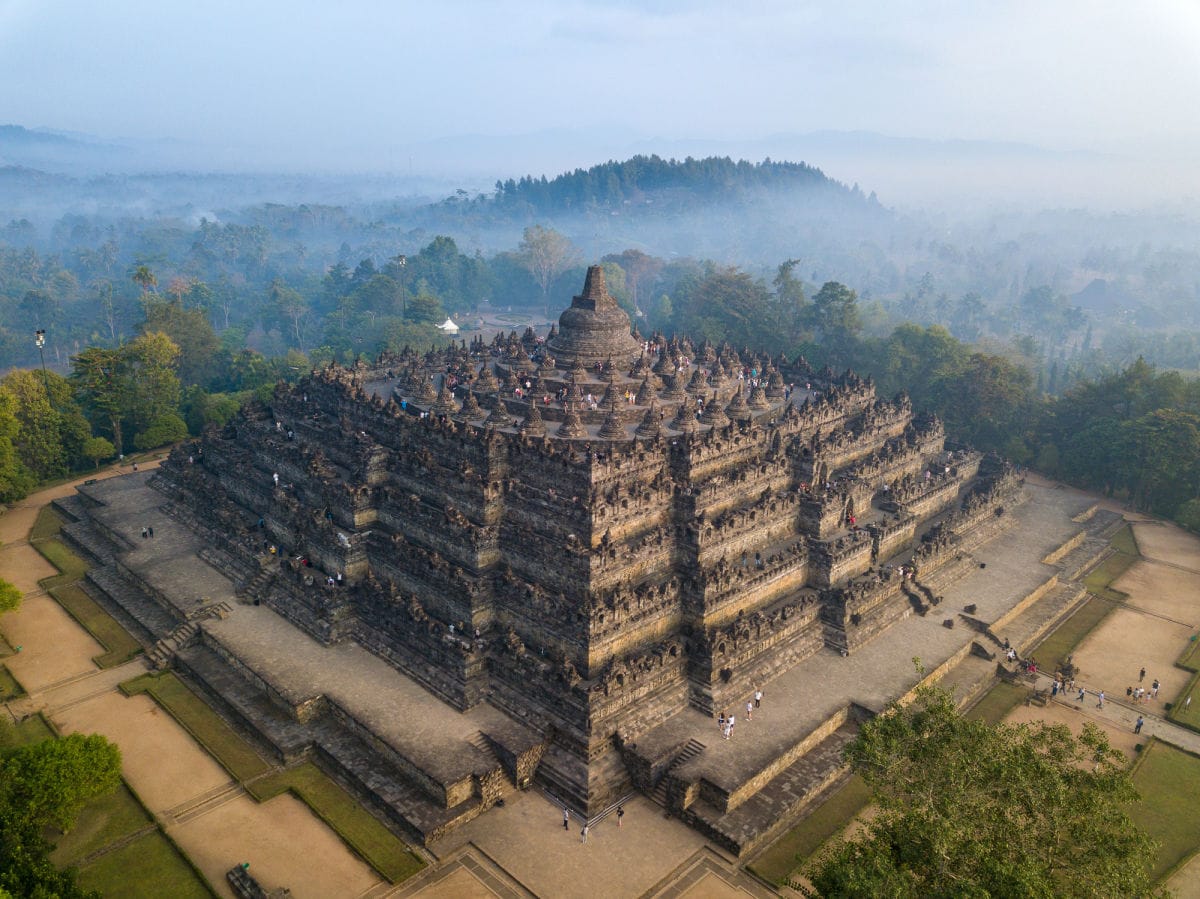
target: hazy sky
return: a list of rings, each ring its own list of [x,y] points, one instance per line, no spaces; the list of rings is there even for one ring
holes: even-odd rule
[[[1185,154],[1200,149],[1200,0],[945,0],[732,3],[578,0],[557,3],[430,0],[419,3],[354,0],[187,0],[0,0],[0,121],[118,137],[178,140],[276,154],[281,164],[327,162],[332,168],[345,153],[390,165],[389,148],[458,134],[511,135],[551,129],[597,129],[630,138],[754,139],[781,132],[864,129],[900,136],[1018,141],[1052,148]]]

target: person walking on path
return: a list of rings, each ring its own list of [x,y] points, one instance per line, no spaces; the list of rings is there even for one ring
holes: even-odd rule
[[[1080,687],[1078,692],[1077,701],[1081,703],[1084,701],[1086,690],[1082,687]]]
[[[622,805],[618,805],[616,810],[617,824],[618,828],[622,828],[622,820],[624,816],[625,812]]]
[[[1157,699],[1158,694],[1160,687],[1160,681],[1156,678],[1152,684],[1152,692],[1151,694],[1153,699]]]
[[[568,809],[564,807],[563,810],[563,824],[564,830],[569,830],[569,826],[570,814]]]
[[[1136,734],[1140,734],[1144,723],[1143,717],[1139,715],[1136,721],[1133,732]]]
[[[1146,670],[1143,666],[1139,673],[1139,683],[1143,681],[1146,674]]]
[[[755,708],[761,708],[761,702],[763,697],[763,693],[760,689],[756,689],[754,693],[754,700]]]
[[[1097,708],[1102,710],[1104,706],[1105,694],[1102,689],[1098,694],[1098,703]]]
[[[587,823],[584,824],[581,830],[581,842],[586,844],[589,830]]]
[[[752,701],[748,700],[746,703],[746,717],[747,721],[752,720],[753,711],[754,707]]]

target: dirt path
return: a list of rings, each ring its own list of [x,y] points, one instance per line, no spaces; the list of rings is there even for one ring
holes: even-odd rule
[[[141,658],[114,669],[99,670],[91,660],[103,650],[57,603],[37,586],[38,579],[57,573],[26,540],[40,507],[74,491],[74,483],[40,491],[0,516],[0,573],[20,585],[25,595],[21,610],[0,616],[0,628],[10,643],[23,649],[4,663],[29,694],[6,705],[14,719],[41,710],[63,734],[77,731],[102,733],[122,749],[122,772],[131,787],[222,896],[231,896],[224,873],[236,864],[250,860],[255,877],[268,889],[286,885],[296,897],[382,895],[388,885],[300,801],[286,794],[261,804],[249,797],[192,737],[147,695],[125,697],[116,686],[146,670]]]

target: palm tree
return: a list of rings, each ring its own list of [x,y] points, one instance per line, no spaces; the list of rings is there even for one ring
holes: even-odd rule
[[[143,294],[154,290],[158,283],[156,277],[148,266],[144,264],[139,264],[133,270],[131,274],[131,279],[141,287]]]

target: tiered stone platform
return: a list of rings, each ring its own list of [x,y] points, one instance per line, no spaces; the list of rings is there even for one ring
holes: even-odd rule
[[[997,626],[1054,596],[1066,603],[1053,562],[1086,551],[1080,527],[1052,503],[1026,508],[1020,479],[1009,464],[962,447],[947,449],[941,422],[913,410],[906,396],[879,399],[869,379],[710,343],[635,334],[593,266],[583,291],[544,340],[533,333],[320,370],[239,413],[224,429],[177,448],[158,471],[88,486],[64,506],[68,538],[99,563],[89,588],[139,629],[153,664],[176,664],[283,760],[309,753],[428,841],[499,801],[506,789],[536,783],[585,817],[594,818],[638,786],[734,852],[747,852],[799,811],[837,772],[838,753],[860,720],[913,685],[912,655],[938,670],[964,657]],[[762,712],[726,742],[713,721],[722,710],[739,715],[758,686],[769,696]],[[1012,566],[979,563],[1015,539]]]

